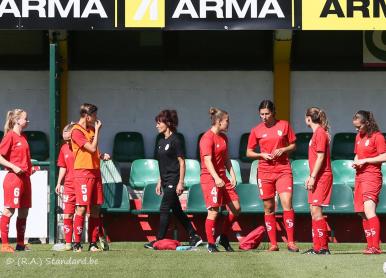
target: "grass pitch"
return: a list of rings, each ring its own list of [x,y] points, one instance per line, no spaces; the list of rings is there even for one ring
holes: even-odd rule
[[[304,255],[300,253],[291,253],[286,250],[285,245],[280,245],[282,251],[270,253],[263,251],[269,245],[263,242],[258,250],[250,251],[238,251],[234,253],[228,253],[224,252],[212,254],[207,252],[205,246],[199,247],[198,251],[157,251],[145,249],[142,243],[112,243],[110,252],[92,253],[85,251],[81,253],[51,251],[51,245],[31,245],[32,252],[21,252],[13,254],[0,254],[0,277],[67,277],[158,277],[176,277],[180,278],[193,277],[287,277],[313,277],[386,277],[383,271],[383,265],[386,260],[386,254],[368,256],[360,254],[365,244],[330,244],[332,255],[328,256]],[[311,244],[298,244],[304,250],[308,249]],[[386,244],[381,247],[386,251]]]

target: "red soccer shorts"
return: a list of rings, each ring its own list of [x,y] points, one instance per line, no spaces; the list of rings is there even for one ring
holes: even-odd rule
[[[103,186],[102,181],[100,177],[90,178],[85,178],[75,177],[74,180],[74,185],[76,197],[76,205],[85,206],[102,205],[104,201],[103,192]]]
[[[30,177],[25,175],[17,175],[13,173],[7,173],[4,180],[3,184],[4,194],[4,208],[31,208],[32,202],[31,184]]]
[[[66,181],[64,184],[63,201],[63,213],[66,214],[71,214],[75,213],[76,200],[76,196],[74,186],[73,181],[69,182],[70,181]]]
[[[258,172],[258,185],[259,189],[260,197],[263,200],[274,198],[276,191],[280,194],[286,192],[292,193],[293,189],[293,178],[291,172],[280,173],[270,172]]]
[[[308,191],[308,203],[313,206],[328,206],[330,202],[332,191],[333,177],[331,172],[328,172],[316,178],[314,186],[313,191]]]
[[[372,174],[364,173],[356,176],[355,180],[354,199],[354,206],[355,212],[364,212],[364,202],[369,200],[373,200],[377,205],[379,200],[378,201],[379,196],[382,186],[382,176],[377,174]]]
[[[231,188],[230,180],[225,176],[220,176],[223,180],[225,182],[225,186],[221,187],[217,187],[213,179],[210,175],[201,176],[201,186],[203,193],[206,206],[207,209],[212,208],[217,208],[225,205],[233,201],[239,200],[238,194],[235,190],[235,188]]]

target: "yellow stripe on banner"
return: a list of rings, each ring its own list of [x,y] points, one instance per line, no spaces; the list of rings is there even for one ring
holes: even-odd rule
[[[292,0],[292,26],[294,29],[295,25],[295,0]]]
[[[117,8],[118,5],[117,4],[118,0],[115,0],[115,26],[117,29],[118,25],[118,6]]]

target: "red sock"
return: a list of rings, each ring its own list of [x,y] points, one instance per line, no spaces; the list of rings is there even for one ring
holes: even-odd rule
[[[328,237],[327,224],[324,218],[320,219],[315,221],[316,233],[315,235],[317,236],[320,244],[320,248],[323,249],[328,249]]]
[[[371,248],[373,245],[372,237],[371,232],[369,225],[369,221],[367,219],[363,219],[362,222],[363,228],[365,235],[367,243],[367,248]]]
[[[228,216],[225,216],[224,219],[222,227],[222,234],[228,236],[230,231],[232,230],[232,226],[235,221],[237,218],[238,217],[231,213],[229,213]]]
[[[321,248],[319,238],[317,235],[317,230],[315,222],[317,221],[313,220],[312,221],[312,234],[313,244],[313,248],[315,251],[319,251]]]
[[[267,231],[270,241],[271,245],[277,245],[276,232],[276,219],[275,214],[269,214],[271,215],[266,215],[264,216],[265,220],[265,223]]]
[[[88,232],[89,242],[95,243],[98,240],[99,234],[100,218],[89,217],[88,224]]]
[[[2,244],[8,244],[9,242],[8,238],[9,230],[10,217],[8,217],[4,215],[2,215],[1,218],[1,234]]]
[[[67,243],[71,243],[72,242],[73,228],[73,220],[72,218],[68,219],[65,218],[64,221],[63,229],[65,238],[65,242]]]
[[[85,217],[84,216],[76,215],[74,221],[74,239],[75,243],[80,243],[81,241],[83,230]]]
[[[371,217],[373,218],[368,219],[369,227],[371,232],[372,240],[372,246],[379,249],[380,247],[380,224],[379,219],[377,216]]]
[[[205,227],[206,233],[208,244],[215,244],[215,220],[207,219],[206,218]]]
[[[283,218],[286,231],[288,240],[288,242],[294,242],[294,231],[295,219],[295,215],[294,210],[289,210],[291,211],[283,211]]]
[[[26,226],[26,218],[21,218],[17,217],[16,224],[17,235],[17,239],[16,241],[18,245],[23,246],[24,246],[24,242]]]

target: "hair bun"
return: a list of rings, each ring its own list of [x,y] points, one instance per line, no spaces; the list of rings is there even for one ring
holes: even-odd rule
[[[218,109],[213,107],[210,107],[209,112],[210,115],[213,115],[217,113]]]

